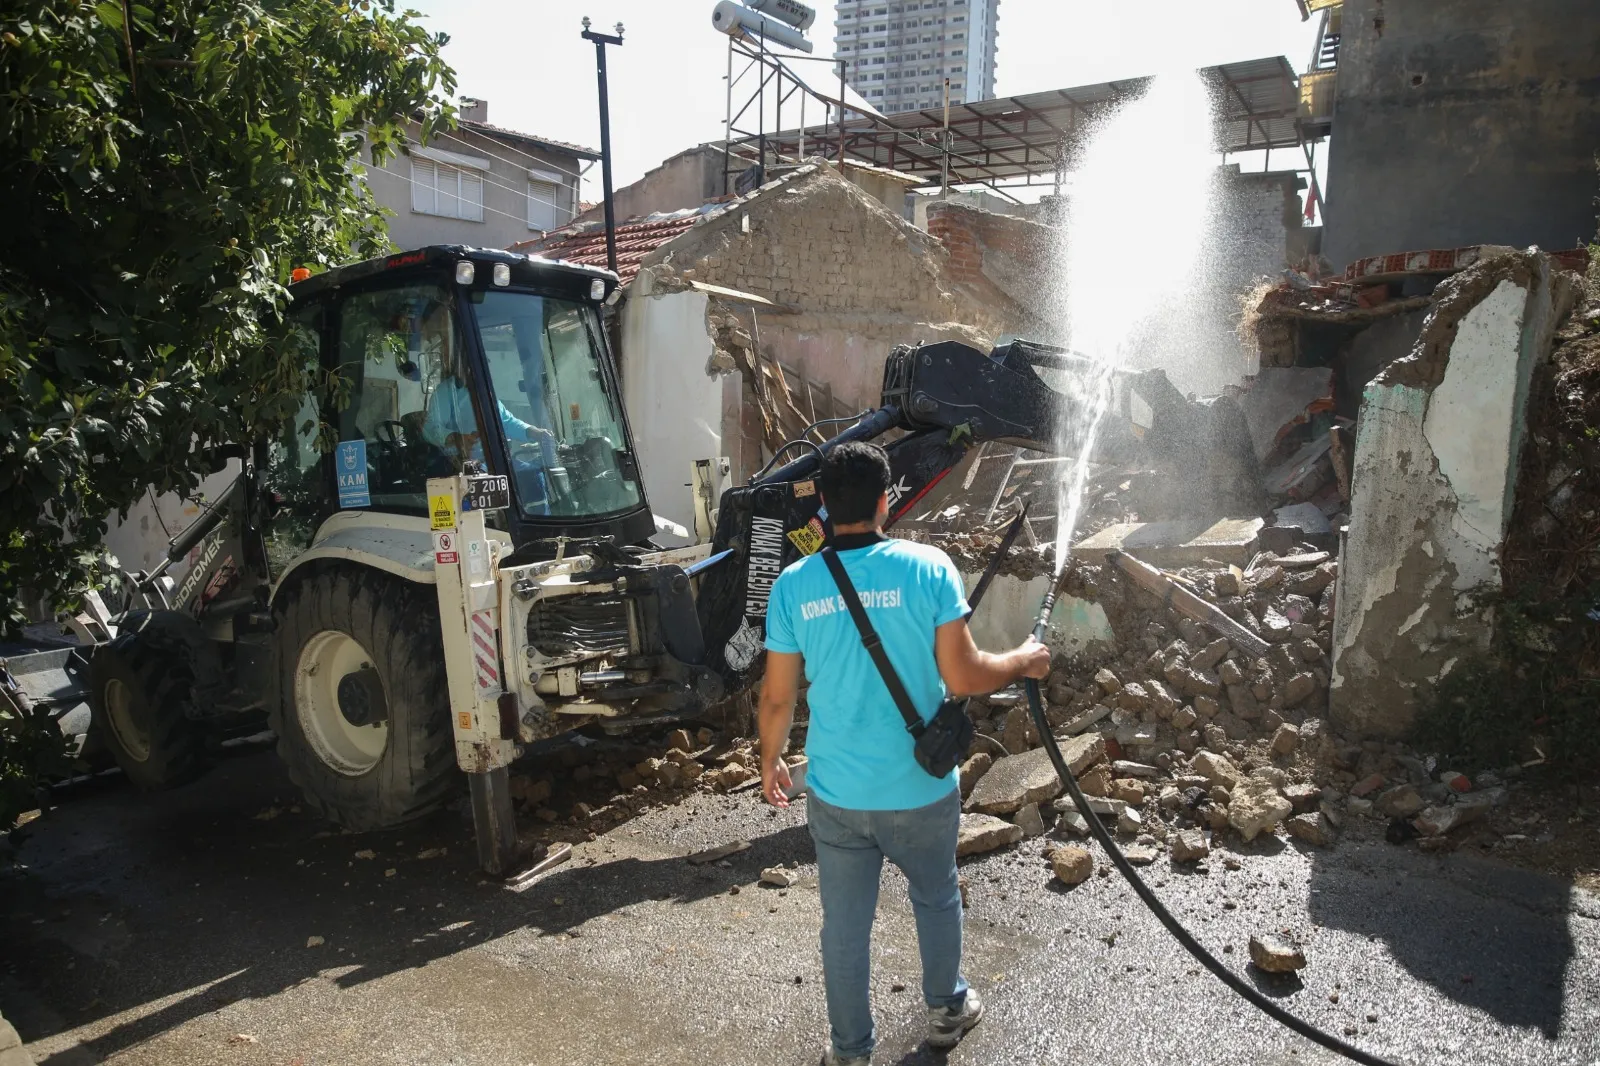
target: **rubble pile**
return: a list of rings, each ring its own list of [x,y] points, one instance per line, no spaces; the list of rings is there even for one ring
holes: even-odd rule
[[[1450,847],[1452,830],[1480,819],[1506,799],[1493,775],[1473,783],[1396,743],[1356,742],[1337,733],[1325,720],[1337,561],[1299,544],[1286,555],[1260,551],[1247,567],[1194,567],[1177,572],[1178,580],[1268,643],[1268,655],[1252,659],[1218,633],[1174,612],[1110,567],[1076,566],[1064,584],[1069,593],[1099,602],[1112,622],[1118,645],[1095,647],[1056,666],[1044,687],[1046,718],[1093,809],[1137,866],[1166,854],[1177,864],[1204,861],[1220,836],[1244,843],[1281,832],[1311,847],[1330,847],[1355,819],[1369,819],[1429,848]],[[1046,811],[1056,839],[1087,836],[1089,827],[1055,777],[1020,693],[1003,693],[972,704],[980,739],[960,772],[967,821],[974,827],[962,854],[973,854],[1037,836],[1036,820]]]
[[[513,801],[544,827],[577,827],[581,833],[598,834],[654,805],[672,803],[693,791],[728,792],[755,786],[760,780],[759,755],[752,738],[723,738],[707,727],[694,732],[680,727],[666,736],[664,745],[591,743],[568,747],[511,779]]]

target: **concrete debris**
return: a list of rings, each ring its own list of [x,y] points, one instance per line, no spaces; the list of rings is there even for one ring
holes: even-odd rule
[[[1378,810],[1385,815],[1394,818],[1408,818],[1418,813],[1424,805],[1424,801],[1416,788],[1408,784],[1398,786],[1380,794],[1375,801]]]
[[[1013,823],[1022,831],[1024,839],[1029,839],[1043,835],[1046,829],[1039,807],[1037,803],[1029,803],[1021,808],[1013,818]]]
[[[1472,788],[1472,784],[1465,774],[1457,772],[1447,771],[1439,775],[1440,782],[1455,792],[1461,793],[1470,792]]]
[[[1299,730],[1293,725],[1285,723],[1277,728],[1271,740],[1271,750],[1277,755],[1291,755],[1299,744]]]
[[[1186,863],[1195,862],[1208,856],[1210,851],[1210,846],[1203,831],[1197,828],[1182,830],[1172,838],[1171,847],[1172,860],[1176,863]]]
[[[1374,773],[1361,780],[1350,789],[1350,795],[1361,800],[1379,790],[1386,784],[1386,780],[1382,774]]]
[[[306,948],[313,948],[322,946],[326,943],[325,938],[319,935],[312,935],[307,938],[306,944]]]
[[[992,766],[993,758],[988,752],[978,752],[969,757],[960,767],[958,776],[961,795],[963,799],[969,797],[978,781]]]
[[[977,783],[967,803],[968,809],[981,814],[1012,814],[1026,804],[1045,802],[1060,794],[1062,786],[1046,749],[1040,748],[999,759]],[[1105,759],[1105,740],[1097,732],[1070,738],[1061,745],[1064,760],[1075,775],[1081,774],[1088,767]]]
[[[1073,886],[1081,883],[1089,878],[1095,869],[1091,853],[1081,847],[1065,846],[1054,849],[1050,856],[1052,871],[1055,878],[1064,885]]]
[[[1201,751],[1196,753],[1192,761],[1193,770],[1211,783],[1230,789],[1240,781],[1243,776],[1227,756],[1208,751]]]
[[[1262,971],[1270,973],[1290,973],[1304,968],[1307,964],[1305,956],[1299,948],[1281,937],[1272,935],[1250,937],[1249,950],[1252,964]]]
[[[1203,518],[1194,520],[1120,523],[1106,528],[1074,546],[1073,553],[1077,558],[1099,560],[1114,552],[1124,551],[1156,567],[1178,567],[1202,565],[1209,560],[1240,565],[1247,563],[1256,549],[1259,532],[1265,523],[1259,518]]]
[[[1423,809],[1412,821],[1412,825],[1424,836],[1441,836],[1460,826],[1479,820],[1487,813],[1488,807],[1477,804],[1463,804],[1457,803],[1444,806],[1434,806]]]
[[[1019,842],[1023,837],[1023,831],[1019,826],[987,814],[963,813],[960,818],[956,851],[958,858],[987,852]]]
[[[1326,847],[1334,842],[1334,829],[1330,822],[1321,812],[1295,815],[1284,824],[1290,835],[1317,847]]]
[[[1353,816],[1362,817],[1370,815],[1374,806],[1371,800],[1352,796],[1346,803],[1346,812]]]
[[[1112,708],[1103,704],[1096,704],[1067,723],[1063,730],[1065,734],[1071,736],[1082,732],[1090,726],[1104,719],[1112,713]]]
[[[1114,760],[1111,764],[1111,769],[1113,773],[1124,777],[1153,778],[1160,776],[1160,770],[1154,766],[1123,760]]]
[[[687,862],[697,865],[703,865],[721,860],[750,849],[751,845],[749,841],[741,840],[727,843],[686,856]]]
[[[1238,783],[1232,790],[1228,808],[1228,821],[1247,842],[1253,839],[1260,833],[1292,815],[1293,808],[1289,801],[1282,796],[1272,781],[1253,776]]]
[[[1315,806],[1321,797],[1323,790],[1314,784],[1308,783],[1288,784],[1283,790],[1283,794],[1297,812],[1304,812]]]
[[[1112,798],[1116,798],[1133,807],[1138,807],[1143,805],[1146,795],[1146,790],[1144,784],[1138,781],[1130,779],[1113,780],[1112,787]]]
[[[764,884],[779,888],[789,888],[798,883],[799,879],[798,873],[785,867],[779,866],[774,866],[763,869],[760,876],[760,882]]]
[[[1125,805],[1117,814],[1117,828],[1119,832],[1130,834],[1136,834],[1144,831],[1144,824],[1142,816],[1137,808]]]
[[[668,741],[669,750],[691,753],[695,750],[695,741],[687,729],[678,729],[671,734]]]
[[[1091,830],[1088,821],[1074,806],[1072,809],[1064,810],[1060,812],[1057,822],[1057,831],[1064,833],[1069,833],[1081,837],[1088,836]]]
[[[1123,849],[1124,856],[1131,865],[1138,866],[1145,866],[1154,863],[1159,855],[1159,850],[1153,846],[1140,844],[1132,844]]]

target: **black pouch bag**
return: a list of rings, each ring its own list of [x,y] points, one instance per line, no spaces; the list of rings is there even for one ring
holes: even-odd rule
[[[860,635],[864,647],[873,661],[914,739],[914,753],[917,763],[934,778],[944,778],[957,766],[973,740],[974,728],[967,713],[965,699],[945,699],[931,720],[924,724],[887,655],[842,564],[830,546],[821,553]]]

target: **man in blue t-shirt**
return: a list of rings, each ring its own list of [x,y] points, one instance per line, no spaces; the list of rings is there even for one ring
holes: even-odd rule
[[[907,877],[918,933],[931,1046],[952,1047],[982,1017],[982,1001],[960,973],[962,914],[955,855],[960,808],[957,774],[933,778],[914,760],[912,736],[862,641],[824,560],[814,554],[784,569],[771,591],[766,622],[767,659],[759,713],[763,793],[769,803],[785,808],[792,783],[782,756],[791,725],[803,665],[811,717],[806,740],[809,826],[816,846],[823,913],[822,952],[831,1037],[824,1064],[868,1066],[875,1040],[868,997],[869,947],[883,858],[891,859]],[[947,555],[933,547],[884,537],[890,469],[883,449],[851,442],[834,448],[823,461],[819,489],[834,528],[831,541],[902,683],[926,722],[949,693],[969,695],[995,691],[1024,676],[1043,679],[1049,672],[1050,651],[1032,639],[1003,655],[979,651],[965,622],[969,612],[960,575]]]

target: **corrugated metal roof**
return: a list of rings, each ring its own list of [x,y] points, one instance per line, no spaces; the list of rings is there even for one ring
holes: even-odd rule
[[[1068,170],[1099,114],[1143,93],[1151,78],[1142,77],[1009,97],[951,105],[951,182],[957,184],[1004,181],[1053,173],[1063,149]],[[1218,103],[1217,138],[1220,150],[1230,152],[1301,145],[1299,93],[1295,74],[1287,59],[1280,56],[1205,67],[1200,74],[1214,86]],[[914,175],[931,185],[938,183],[943,164],[941,108],[872,118],[847,118],[844,144],[846,155],[877,166]],[[833,157],[838,151],[838,128],[818,126],[805,130],[806,149]],[[768,149],[792,155],[799,153],[800,130],[767,133]],[[749,137],[734,146],[753,157],[755,140]]]

